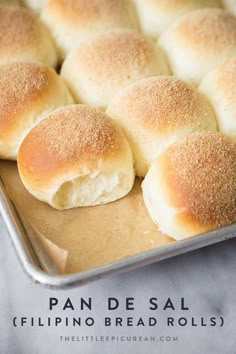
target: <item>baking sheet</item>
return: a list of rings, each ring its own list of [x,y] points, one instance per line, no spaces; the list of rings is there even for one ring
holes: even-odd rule
[[[16,164],[15,162],[0,161],[0,174],[4,182],[7,193],[19,212],[34,230],[45,249],[56,264],[60,272],[66,274],[70,274],[80,272],[122,259],[132,256],[136,254],[170,244],[174,242],[174,240],[160,233],[149,217],[143,202],[141,188],[141,180],[137,179],[133,189],[129,195],[118,201],[109,204],[86,208],[79,208],[63,211],[58,211],[46,204],[37,200],[26,191],[19,177]]]

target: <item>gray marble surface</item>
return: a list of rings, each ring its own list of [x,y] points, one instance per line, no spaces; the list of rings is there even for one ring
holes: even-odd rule
[[[112,354],[134,353],[157,354],[236,354],[236,239],[219,244],[168,260],[131,272],[100,281],[80,288],[64,291],[51,291],[35,285],[24,274],[17,260],[4,226],[0,219],[0,235],[1,239],[0,258],[0,297],[0,354],[47,354],[51,353]],[[15,316],[41,317],[45,319],[49,316],[85,317],[92,316],[96,319],[94,326],[89,328],[84,326],[73,328],[62,326],[57,328],[53,327],[13,327],[11,319]],[[224,317],[224,327],[181,327],[167,328],[165,321],[167,314],[176,318],[183,316],[190,318],[193,316],[198,319],[202,316],[206,319],[211,316]],[[154,327],[127,327],[112,328],[103,326],[103,319],[107,314],[113,319],[118,316],[123,317],[131,316],[135,318],[152,316],[157,318],[159,324]],[[136,305],[132,313],[126,311],[122,308],[108,313],[104,307],[108,296],[120,298],[121,304],[126,297],[134,297]],[[95,336],[99,337],[103,336],[146,337],[154,336],[159,341],[153,342],[128,342],[95,341]],[[63,312],[62,307],[68,296],[75,306],[79,306],[79,299],[92,297],[94,306],[93,311],[68,310]],[[159,309],[154,313],[149,310],[147,305],[149,297],[155,297],[159,299],[160,308],[169,296],[175,301],[176,311]],[[49,297],[58,297],[60,306],[49,314],[48,305]],[[185,313],[181,312],[178,306],[178,300],[183,296],[190,310]],[[60,336],[75,336],[75,342],[60,341]],[[82,336],[94,336],[93,341],[81,342]],[[167,341],[166,336],[171,338],[178,336],[178,342]],[[164,342],[160,342],[162,337],[166,338]]]

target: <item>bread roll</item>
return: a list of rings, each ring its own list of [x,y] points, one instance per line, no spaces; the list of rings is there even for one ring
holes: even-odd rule
[[[170,0],[166,1],[160,0],[133,0],[136,4],[138,13],[140,20],[142,29],[144,33],[153,37],[158,37],[161,32],[167,29],[167,27],[173,23],[177,18],[195,9],[202,8],[221,7],[220,0]]]
[[[227,9],[234,14],[236,14],[236,1],[234,0],[223,0],[223,3],[226,8]]]
[[[162,232],[178,240],[215,229],[236,222],[236,142],[232,139],[219,133],[207,132],[203,132],[190,135],[167,148],[154,162],[145,179],[142,185],[144,200],[147,208],[153,220],[158,226]]]
[[[123,133],[102,111],[85,105],[73,105],[56,110],[31,130],[21,145],[18,160],[18,164],[20,175],[25,186],[31,194],[40,200],[46,202],[55,208],[59,210],[82,206],[89,206],[111,202],[124,196],[131,190],[134,181],[133,160],[131,150]]]
[[[48,0],[21,0],[24,5],[37,13],[40,13],[41,12],[43,8],[46,4]]]
[[[200,86],[200,90],[209,98],[215,111],[218,122],[219,130],[223,133],[230,135],[236,138],[236,56],[218,67],[208,74],[203,80]]]
[[[122,127],[131,146],[134,155],[136,174],[142,177],[146,175],[151,163],[162,150],[170,144],[186,135],[195,131],[208,130],[216,130],[216,122],[213,110],[207,100],[199,93],[189,85],[173,77],[162,76],[140,80],[130,86],[122,91],[113,99],[106,112],[111,117]]]
[[[133,3],[129,0],[68,0],[49,0],[42,14],[42,18],[49,28],[55,39],[62,59],[72,50],[76,48],[80,43],[90,38],[96,34],[102,31],[119,27],[138,29],[138,23]]]
[[[45,65],[37,63],[13,63],[0,66],[0,154],[0,158],[9,159],[16,159],[19,146],[25,136],[33,126],[49,112],[59,106],[72,103],[73,100],[64,82],[56,73],[53,69]]]
[[[4,64],[17,61],[35,61],[44,63],[54,67],[57,65],[57,53],[53,42],[46,28],[33,13],[28,10],[21,7],[0,7],[0,64]]]
[[[169,74],[168,65],[163,54],[155,45],[152,41],[135,31],[127,30],[113,30],[115,31],[104,32],[82,44],[67,57],[62,67],[61,74],[66,81],[74,96],[79,101],[96,106],[104,109],[119,90],[138,79],[155,75]]]
[[[159,43],[168,55],[172,69],[175,75],[184,80],[198,84],[203,77],[205,75],[215,67],[236,54],[236,17],[224,10],[218,9],[204,9],[194,11],[182,17],[176,22],[165,32],[160,37]]]

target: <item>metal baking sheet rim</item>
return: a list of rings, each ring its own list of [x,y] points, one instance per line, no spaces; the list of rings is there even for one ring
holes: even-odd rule
[[[33,282],[52,289],[65,289],[83,285],[110,275],[131,270],[156,262],[198,249],[213,244],[230,239],[236,236],[236,224],[235,224],[200,235],[183,240],[132,256],[120,260],[115,262],[77,273],[69,275],[63,275],[55,274],[56,270],[51,269],[50,273],[43,271],[40,265],[41,263],[34,250],[22,222],[21,218],[7,194],[3,182],[0,177],[0,213],[7,228],[12,243],[14,247],[19,260],[26,274],[30,277]]]

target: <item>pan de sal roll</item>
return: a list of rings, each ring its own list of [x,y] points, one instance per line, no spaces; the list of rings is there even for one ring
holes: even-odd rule
[[[37,61],[55,67],[57,63],[57,55],[55,46],[45,26],[40,21],[37,16],[28,10],[21,7],[0,7],[0,64],[3,64],[15,61]]]
[[[219,133],[211,132],[197,132],[186,137],[167,148],[153,163],[142,185],[144,200],[147,208],[153,220],[159,227],[162,232],[178,240],[215,229],[228,224],[236,222],[236,142],[232,139]]]
[[[172,23],[179,17],[195,9],[202,8],[221,7],[220,0],[170,0],[166,1],[160,0],[134,0],[140,20],[142,29],[144,33],[153,37],[158,37],[161,32],[167,29],[168,26]]]
[[[168,145],[188,134],[195,131],[210,130],[216,131],[217,128],[214,113],[210,105],[203,95],[199,93],[189,85],[182,81],[170,76],[160,76],[140,80],[121,91],[111,102],[106,111],[106,113],[116,121],[123,129],[130,144],[134,155],[136,174],[143,177],[146,175],[151,163],[162,150]]]
[[[42,19],[47,25],[55,39],[59,49],[62,58],[66,56],[70,51],[78,46],[81,42],[102,31],[119,27],[139,29],[137,28],[139,27],[134,6],[131,0],[49,0],[42,13]]]
[[[59,77],[53,69],[45,65],[38,63],[27,63],[19,62],[17,63],[12,63],[0,66],[0,154],[0,158],[9,159],[16,159],[19,146],[25,136],[36,123],[43,118],[45,114],[61,105],[73,103],[73,100],[63,80]]]
[[[161,50],[149,39],[137,32],[132,30],[116,29],[118,30],[109,31],[102,33],[83,43],[75,50],[71,52],[64,62],[61,70],[61,74],[67,83],[75,98],[79,101],[93,105],[104,109],[113,97],[119,90],[138,79],[155,75],[169,74],[169,68],[165,57]]]
[[[161,47],[165,50],[168,55],[173,72],[180,78],[193,83],[198,84],[205,74],[228,59],[236,54],[236,17],[224,10],[220,9],[203,9],[196,10],[182,17],[178,20],[165,32],[160,36],[159,43]]]
[[[218,67],[208,74],[203,80],[199,88],[210,100],[214,109],[218,120],[219,130],[223,133],[230,135],[236,138],[236,56]]]
[[[82,206],[89,206],[111,202],[125,196],[131,189],[134,182],[133,159],[131,150],[121,129],[108,117],[100,110],[84,105],[73,105],[56,110],[31,130],[21,145],[18,158],[18,166],[21,178],[28,191],[39,200],[46,202],[55,208],[59,210]]]

